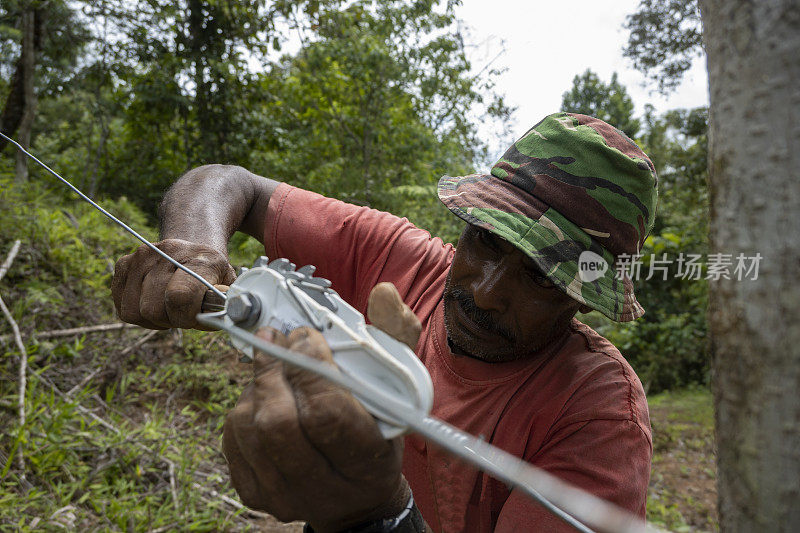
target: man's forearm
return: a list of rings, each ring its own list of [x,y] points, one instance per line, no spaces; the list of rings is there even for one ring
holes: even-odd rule
[[[210,246],[227,256],[227,242],[234,231],[242,231],[262,241],[263,237],[263,225],[270,196],[277,186],[278,182],[254,174],[241,167],[225,165],[206,165],[191,170],[182,176],[167,192],[159,209],[161,239],[180,239]]]

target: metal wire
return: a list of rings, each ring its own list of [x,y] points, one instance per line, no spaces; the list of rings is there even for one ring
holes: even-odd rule
[[[350,391],[364,404],[374,406],[373,412],[382,412],[405,425],[425,438],[530,496],[551,512],[578,531],[585,533],[594,531],[588,526],[607,532],[637,533],[658,531],[627,512],[584,491],[568,485],[552,475],[492,445],[428,415],[424,412],[389,395],[374,385],[360,381],[317,360],[267,342],[246,330],[225,322],[219,312],[196,315],[199,322],[227,331],[232,336],[267,354],[314,373]]]
[[[226,299],[225,293],[221,291],[201,276],[178,262],[158,248],[129,226],[107,211],[65,179],[15,141],[4,134],[0,131],[1,136],[13,144],[21,151],[40,165],[74,191],[83,199],[154,251],[179,269],[192,276],[224,300]]]

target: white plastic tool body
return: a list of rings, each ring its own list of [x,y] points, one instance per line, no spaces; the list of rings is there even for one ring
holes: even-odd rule
[[[346,302],[331,288],[329,280],[313,277],[313,267],[308,266],[296,270],[288,260],[280,259],[269,262],[264,256],[255,262],[255,266],[241,274],[227,292],[225,323],[235,325],[230,307],[240,304],[243,297],[256,309],[257,316],[246,325],[246,329],[254,332],[265,325],[286,333],[298,327],[309,326],[318,329],[328,342],[335,362],[341,371],[361,382],[366,382],[385,391],[414,410],[429,412],[433,401],[433,386],[427,370],[410,348],[371,325],[367,325],[362,314]],[[378,406],[359,398],[368,410],[375,416],[384,437],[393,438],[405,432],[406,426],[381,410]],[[251,360],[253,356],[253,345],[233,339],[233,344],[244,353],[243,360]]]

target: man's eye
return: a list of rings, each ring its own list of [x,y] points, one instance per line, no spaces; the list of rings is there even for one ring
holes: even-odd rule
[[[554,283],[550,279],[544,275],[536,271],[529,270],[529,278],[536,284],[543,288],[549,288],[554,287]]]

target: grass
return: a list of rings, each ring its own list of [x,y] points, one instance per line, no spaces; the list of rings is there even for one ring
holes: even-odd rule
[[[198,355],[200,337],[177,339],[166,332],[124,361],[97,357],[99,345],[108,346],[108,340],[79,342],[81,350],[71,350],[69,365],[57,351],[42,351],[35,341],[29,343],[31,370],[26,398],[27,421],[21,428],[15,416],[12,387],[2,386],[0,421],[7,430],[1,438],[3,474],[0,484],[0,529],[31,531],[61,526],[67,529],[145,531],[176,529],[213,530],[249,529],[254,525],[242,515],[243,511],[226,503],[218,494],[236,498],[229,486],[218,440],[224,412],[234,404],[238,381],[247,377],[235,369],[232,352],[215,335],[209,348]],[[82,378],[100,368],[96,379],[66,395]],[[8,352],[3,359],[4,378],[12,370],[16,359]],[[121,347],[143,333],[137,330],[113,341]],[[25,466],[20,469],[13,457],[21,450]]]
[[[221,427],[248,376],[249,366],[238,363],[236,354],[222,334],[164,332],[153,333],[137,328],[50,339],[36,338],[41,332],[117,321],[108,291],[115,259],[137,247],[131,238],[81,202],[67,201],[33,183],[19,188],[10,179],[0,174],[0,262],[16,239],[23,241],[19,254],[0,284],[0,293],[20,327],[28,358],[28,380],[25,397],[26,422],[22,425],[17,412],[19,355],[7,320],[0,319],[0,498],[0,531],[47,531],[60,529],[93,531],[256,530],[268,522],[263,516],[243,509],[230,485],[220,443]],[[150,238],[155,238],[155,231],[144,226],[144,216],[123,199],[103,203]],[[237,253],[248,256],[253,245],[239,238]]]
[[[654,445],[654,453],[648,497],[648,520],[672,531],[719,531],[716,509],[716,469],[715,460],[713,404],[710,392],[704,388],[693,388],[686,390],[662,393],[649,398]]]

